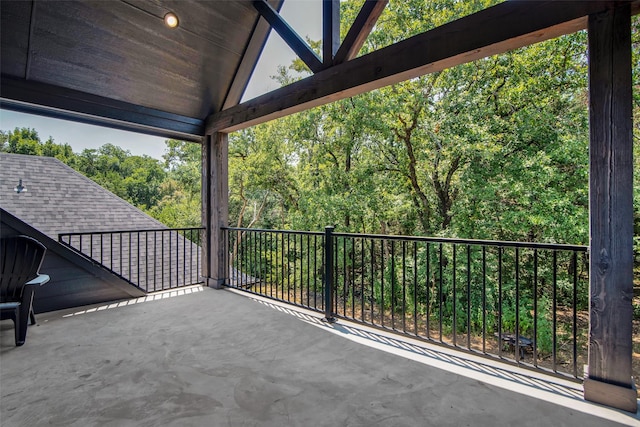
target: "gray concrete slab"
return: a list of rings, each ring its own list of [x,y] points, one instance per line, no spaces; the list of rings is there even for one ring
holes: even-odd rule
[[[564,406],[377,349],[343,337],[349,326],[327,329],[290,314],[231,292],[206,289],[191,294],[141,303],[117,304],[64,317],[62,312],[39,315],[39,326],[30,327],[25,346],[14,348],[11,322],[0,322],[0,424],[4,426],[351,426],[609,426],[638,423],[636,418],[611,411],[612,417],[607,419]]]

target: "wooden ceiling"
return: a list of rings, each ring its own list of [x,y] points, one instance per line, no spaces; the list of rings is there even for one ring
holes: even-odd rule
[[[2,107],[65,117],[68,111],[77,113],[76,119],[91,122],[93,117],[99,117],[114,126],[127,128],[126,122],[134,122],[138,130],[186,139],[198,139],[203,133],[203,124],[208,115],[239,102],[267,36],[269,25],[262,20],[250,0],[218,1],[175,0],[11,1],[1,0],[1,37]],[[167,12],[173,12],[179,17],[180,27],[172,29],[164,25],[163,18]],[[282,0],[268,2],[278,10]]]
[[[602,12],[619,4],[631,4],[634,15],[640,11],[640,0],[548,1],[507,1],[361,57],[355,55],[389,0],[367,0],[343,41],[339,41],[339,0],[326,0],[323,4],[323,58],[319,59],[277,13],[285,0],[2,0],[0,4],[1,20],[0,107],[158,135],[163,137],[199,141],[205,133],[228,132],[421,75],[586,28],[587,16]],[[272,26],[315,73],[310,77],[241,104],[240,100]],[[175,12],[180,20],[179,28],[171,29],[163,24],[166,12]]]

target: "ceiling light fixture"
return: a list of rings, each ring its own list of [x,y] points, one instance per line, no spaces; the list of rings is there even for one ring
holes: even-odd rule
[[[179,23],[179,22],[178,18],[176,14],[172,12],[168,12],[164,17],[164,23],[170,28],[174,28],[178,27]]]

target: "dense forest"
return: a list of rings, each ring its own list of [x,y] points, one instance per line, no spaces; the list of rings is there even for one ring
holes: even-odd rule
[[[171,227],[200,226],[200,172],[199,145],[170,140],[166,141],[166,149],[163,161],[147,156],[133,156],[129,151],[112,144],[106,144],[97,149],[86,149],[78,153],[74,152],[69,144],[55,142],[52,138],[42,141],[36,129],[24,128],[17,128],[12,131],[0,131],[0,152],[55,157],[117,195]],[[194,153],[189,159],[184,156]]]
[[[332,224],[342,231],[390,234],[452,236],[468,238],[588,244],[588,113],[586,32],[580,32],[401,83],[232,134],[229,143],[230,222],[233,226],[313,230]],[[0,136],[0,151],[56,157],[171,227],[200,225],[200,148],[197,144],[168,140],[163,161],[132,154],[114,145],[74,153],[68,144],[42,139],[34,129],[3,130]],[[413,1],[390,3],[363,48],[363,54],[487,6],[493,1]],[[309,74],[300,60],[279,68],[275,78],[282,86]],[[639,19],[634,17],[634,87],[638,90],[640,40]],[[351,23],[359,8],[355,2],[342,2],[343,23]],[[640,179],[635,177],[636,232],[640,227]],[[639,127],[637,119],[634,126],[636,170],[640,170]],[[634,116],[640,120],[640,91],[634,91]]]

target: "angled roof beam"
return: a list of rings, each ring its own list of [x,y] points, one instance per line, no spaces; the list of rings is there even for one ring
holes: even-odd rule
[[[308,45],[268,3],[264,0],[254,0],[253,5],[263,18],[267,20],[276,31],[289,46],[308,67],[311,71],[315,73],[323,69],[323,65],[321,60],[316,54]]]
[[[241,62],[236,71],[232,82],[222,107],[223,110],[238,104],[242,98],[262,52],[263,52],[271,27],[265,20],[258,19],[249,41],[244,51]],[[284,0],[269,0],[269,4],[278,12],[281,8]]]
[[[363,6],[357,16],[354,22],[350,28],[334,58],[333,63],[335,65],[348,61],[356,57],[363,45],[389,1],[390,0],[366,0]]]
[[[343,63],[234,107],[212,115],[206,120],[206,133],[218,131],[231,132],[318,106],[465,63],[585,29],[588,15],[604,11],[612,5],[610,1],[592,1],[584,2],[547,0],[549,1],[512,1],[504,2],[376,51]]]
[[[340,46],[340,0],[323,0],[322,6],[323,8],[323,64],[325,68],[333,65],[333,59]]]
[[[20,79],[3,74],[0,79],[0,107],[11,110],[73,121],[169,138],[200,142],[204,131],[204,120],[179,115],[87,93],[35,81]]]

